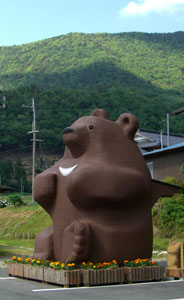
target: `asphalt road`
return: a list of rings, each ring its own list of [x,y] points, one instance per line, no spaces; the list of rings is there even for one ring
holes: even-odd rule
[[[85,299],[92,300],[97,299],[136,300],[176,300],[184,300],[184,280],[167,280],[162,282],[140,283],[118,285],[108,286],[92,287],[88,288],[84,287],[78,288],[69,288],[67,289],[60,286],[47,284],[34,281],[21,279],[14,277],[8,277],[7,269],[3,267],[0,271],[0,300],[14,300],[45,299],[80,300]]]

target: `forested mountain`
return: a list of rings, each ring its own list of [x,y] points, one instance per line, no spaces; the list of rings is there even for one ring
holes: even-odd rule
[[[39,133],[38,137],[44,140],[43,144],[45,148],[55,149],[62,148],[61,134],[62,128],[69,125],[78,117],[89,113],[96,108],[106,108],[110,115],[111,119],[115,120],[123,112],[132,112],[138,116],[141,128],[159,131],[166,128],[166,114],[184,105],[184,32],[163,34],[131,33],[107,34],[91,34],[73,33],[20,46],[0,47],[0,88],[2,92],[0,99],[0,105],[3,101],[3,95],[6,95],[6,108],[0,107],[0,136],[1,152],[19,147],[23,149],[30,145],[30,136],[26,133],[31,130],[32,116],[32,109],[25,106],[31,106],[31,97],[35,98],[37,126]],[[180,115],[171,117],[171,132],[176,133],[184,133],[183,113]]]

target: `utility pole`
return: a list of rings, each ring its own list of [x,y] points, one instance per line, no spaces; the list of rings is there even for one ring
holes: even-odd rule
[[[163,130],[161,130],[160,135],[161,150],[163,147]]]
[[[32,103],[33,119],[32,127],[33,139],[33,145],[32,156],[33,154],[32,159],[32,204],[34,204],[34,187],[35,171],[35,158],[36,142],[36,114],[35,109],[34,96],[32,99]]]
[[[27,106],[23,105],[23,107],[25,107],[32,108],[33,114],[32,131],[28,132],[28,134],[32,134],[33,136],[32,143],[33,141],[32,146],[32,204],[34,204],[35,203],[34,198],[34,188],[35,172],[35,160],[36,144],[36,133],[40,131],[36,130],[36,110],[35,106],[34,97],[32,99],[32,106]]]
[[[167,146],[170,146],[170,115],[171,114],[167,113]]]

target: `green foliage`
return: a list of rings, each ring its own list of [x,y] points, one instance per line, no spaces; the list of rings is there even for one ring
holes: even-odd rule
[[[158,237],[155,235],[154,234],[153,241],[153,249],[157,251],[167,250],[169,245],[169,240],[170,239],[166,238],[161,237],[163,238]]]
[[[14,174],[13,167],[13,165],[11,159],[8,159],[4,161],[0,161],[0,169],[1,183],[5,185],[10,186],[11,184],[12,179]]]
[[[14,164],[13,163],[11,159],[3,160],[0,161],[0,168],[1,184],[13,187],[13,189],[19,192],[29,192],[31,189],[30,184],[27,180],[27,176],[26,171],[24,167],[20,158],[17,158]]]
[[[184,179],[184,164],[182,164],[181,169],[181,171],[183,175],[183,181]]]
[[[17,206],[25,205],[20,195],[18,194],[11,194],[8,196],[8,200],[12,205]]]
[[[0,131],[2,151],[7,151],[17,148],[31,151],[30,135],[26,133],[32,130],[32,110],[26,106],[31,106],[31,98],[35,97],[37,125],[39,132],[38,138],[43,139],[43,148],[63,151],[63,144],[61,140],[61,133],[63,128],[69,125],[79,117],[90,113],[95,108],[106,108],[113,120],[117,119],[121,112],[131,112],[137,115],[140,121],[140,127],[150,130],[166,130],[166,113],[183,106],[184,92],[184,32],[164,34],[133,33],[105,34],[92,34],[72,33],[37,42],[19,46],[7,47],[0,47],[0,88],[6,96],[6,109],[1,106],[3,99],[1,95],[0,100]],[[170,128],[173,133],[183,133],[183,114],[170,117]]]
[[[179,186],[180,184],[180,183],[177,178],[173,177],[167,176],[163,181],[166,183]]]
[[[183,237],[184,229],[184,194],[175,194],[173,197],[169,198],[164,198],[160,199],[153,209],[153,221],[155,226],[160,229],[162,233],[165,237],[169,237],[174,236]]]

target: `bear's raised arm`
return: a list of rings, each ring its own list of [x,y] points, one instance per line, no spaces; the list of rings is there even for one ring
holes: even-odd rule
[[[179,192],[180,188],[181,187],[169,184],[152,179],[152,206],[154,205],[157,200],[161,197],[172,197],[174,194]]]
[[[48,172],[48,170],[44,172],[36,176],[36,178],[34,184],[34,199],[43,207],[49,212],[49,208],[51,204],[52,206],[52,200],[54,200],[56,195],[57,175],[55,172]]]

